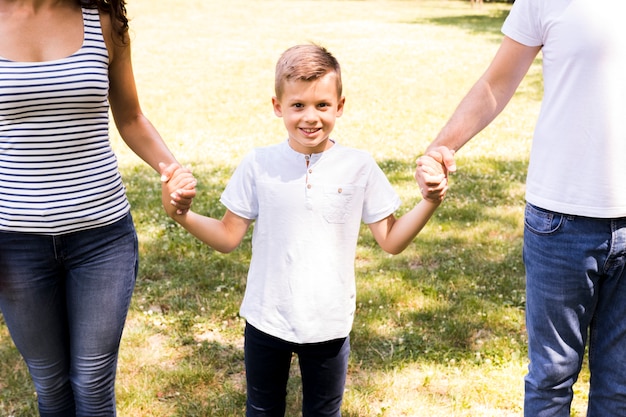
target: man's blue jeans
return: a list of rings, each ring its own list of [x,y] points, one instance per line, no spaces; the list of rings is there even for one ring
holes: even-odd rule
[[[559,214],[541,209],[528,204],[525,211],[524,257],[527,279],[527,295],[526,316],[529,341],[529,372],[525,380],[525,417],[569,417],[573,393],[572,388],[578,377],[582,364],[586,343],[589,342],[589,363],[591,374],[588,410],[588,417],[626,416],[626,218],[612,219],[597,219]]]
[[[0,233],[0,307],[14,342],[26,362],[38,395],[39,411],[42,417],[80,417],[115,416],[115,379],[119,345],[137,273],[138,259],[137,239],[131,216],[129,215],[112,225],[58,236],[49,236],[15,233]]]
[[[298,356],[302,380],[303,398],[302,417],[341,417],[340,411],[345,385],[350,348],[349,337],[320,343],[304,344],[295,344],[270,336],[248,324],[246,324],[244,348],[247,388],[247,400],[246,417],[281,417],[285,415],[286,404],[285,404],[287,384],[292,356],[295,352]]]

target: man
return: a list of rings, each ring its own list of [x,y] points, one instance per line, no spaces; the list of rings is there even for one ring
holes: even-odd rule
[[[544,97],[534,135],[527,178],[524,243],[527,300],[526,315],[529,340],[529,372],[525,379],[525,417],[569,416],[574,384],[580,371],[587,341],[589,345],[591,377],[587,417],[625,416],[626,412],[626,181],[626,57],[626,31],[617,0],[517,0],[503,26],[504,40],[489,67],[467,94],[437,137],[418,161],[416,179],[424,193],[432,192],[447,173],[456,170],[454,153],[491,122],[508,103],[538,53],[543,52]],[[442,175],[430,175],[420,167],[432,158],[441,163]]]

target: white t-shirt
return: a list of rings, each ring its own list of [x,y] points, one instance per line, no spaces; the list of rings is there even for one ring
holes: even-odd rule
[[[268,334],[293,343],[315,343],[346,337],[351,330],[356,304],[354,266],[357,241],[362,219],[367,224],[382,220],[397,210],[400,205],[400,200],[382,171],[368,153],[336,144],[323,153],[308,155],[295,152],[286,141],[279,144],[255,149],[239,165],[221,197],[221,202],[232,212],[244,218],[255,220],[252,241],[252,255],[245,293],[240,313],[251,325]]]
[[[626,27],[623,14],[619,12],[623,0],[516,0],[502,30],[505,35],[527,46],[542,46],[544,97],[534,136],[528,174],[526,199],[532,204],[561,213],[601,218],[626,217]]]

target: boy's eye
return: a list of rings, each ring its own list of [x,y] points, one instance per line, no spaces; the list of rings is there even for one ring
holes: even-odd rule
[[[330,104],[328,103],[320,103],[316,105],[317,108],[324,109],[330,107]],[[306,106],[302,103],[295,103],[291,105],[295,108],[300,109],[301,109],[305,107]]]

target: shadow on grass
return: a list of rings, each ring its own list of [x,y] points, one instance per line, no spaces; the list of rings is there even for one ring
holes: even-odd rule
[[[390,258],[378,248],[367,228],[363,225],[356,262],[358,292],[357,309],[352,338],[351,369],[367,372],[391,370],[412,363],[435,364],[461,362],[480,365],[484,361],[502,363],[525,356],[525,338],[523,325],[524,275],[521,260],[521,212],[526,165],[524,161],[471,160],[459,162],[463,169],[454,176],[450,194],[424,231],[403,254]],[[155,331],[167,335],[175,350],[182,352],[173,369],[154,369],[166,375],[160,382],[158,401],[169,402],[177,417],[242,415],[245,404],[241,321],[238,317],[238,308],[243,295],[251,247],[249,234],[239,249],[226,256],[209,249],[167,218],[160,206],[160,184],[152,171],[142,165],[125,170],[124,175],[141,243],[141,267],[132,307],[136,313],[151,309],[163,316],[168,325]],[[2,328],[3,336],[0,341],[1,373],[0,411],[12,412],[17,416],[32,415],[35,408],[32,386],[20,358]],[[218,200],[233,167],[195,168],[195,174],[200,180],[198,197],[194,202],[194,210],[217,218],[224,212]],[[413,161],[387,160],[379,163],[396,188],[414,189]],[[295,413],[299,406],[299,378],[295,368],[289,389],[289,408]],[[202,331],[219,337],[198,338]],[[405,208],[418,201],[405,198]]]
[[[408,23],[413,24],[418,24],[440,26],[448,26],[464,30],[468,35],[468,42],[472,42],[472,37],[478,35],[487,35],[491,41],[498,43],[502,42],[503,36],[501,30],[504,22],[509,13],[510,9],[507,5],[507,8],[501,9],[492,9],[486,14],[467,13],[460,15],[418,18]],[[514,95],[518,96],[523,95],[528,97],[537,102],[542,100],[543,94],[543,87],[542,72],[539,68],[543,65],[541,52],[536,59],[534,64],[538,69],[531,69]]]
[[[424,231],[406,252],[395,257],[386,256],[376,245],[365,225],[361,234],[357,264],[358,304],[352,339],[352,363],[362,371],[388,370],[410,363],[482,362],[501,363],[525,356],[525,337],[523,324],[524,276],[521,260],[521,213],[526,165],[524,161],[472,160],[463,162],[463,169],[454,176],[450,195]],[[179,416],[224,415],[241,411],[246,403],[243,386],[243,355],[240,347],[224,341],[198,342],[194,322],[206,319],[236,340],[242,333],[238,310],[243,295],[251,247],[249,234],[240,248],[228,255],[219,254],[197,241],[166,217],[160,208],[158,183],[149,169],[137,167],[125,175],[137,227],[150,233],[143,241],[141,274],[135,295],[135,307],[153,305],[172,318],[171,332],[187,352],[178,367],[191,370],[173,379],[165,390],[183,393],[170,401],[175,401]],[[220,167],[212,169],[194,169],[200,181],[199,194],[194,203],[194,211],[220,218],[224,210],[218,200],[233,167]],[[379,163],[396,188],[414,188],[413,161],[387,160]],[[290,385],[297,397],[298,379],[296,375]],[[404,201],[409,208],[416,201]]]
[[[372,255],[377,260],[360,269],[361,290],[353,337],[355,358],[364,368],[393,367],[413,361],[444,363],[449,360],[500,363],[525,356],[525,335],[523,323],[524,295],[524,272],[521,253],[522,243],[522,212],[526,161],[483,160],[477,161],[460,161],[461,169],[453,178],[449,195],[427,227],[406,252],[395,257]],[[414,183],[411,173],[412,165],[386,160],[380,164],[396,186]],[[369,233],[363,233],[360,246],[374,248],[376,244]]]
[[[494,40],[500,41],[502,37],[501,29],[504,21],[509,13],[509,9],[496,9],[484,14],[470,13],[459,15],[455,15],[438,17],[418,18],[408,23],[442,26],[449,26],[462,29],[472,35],[479,34],[483,34],[492,36]]]

